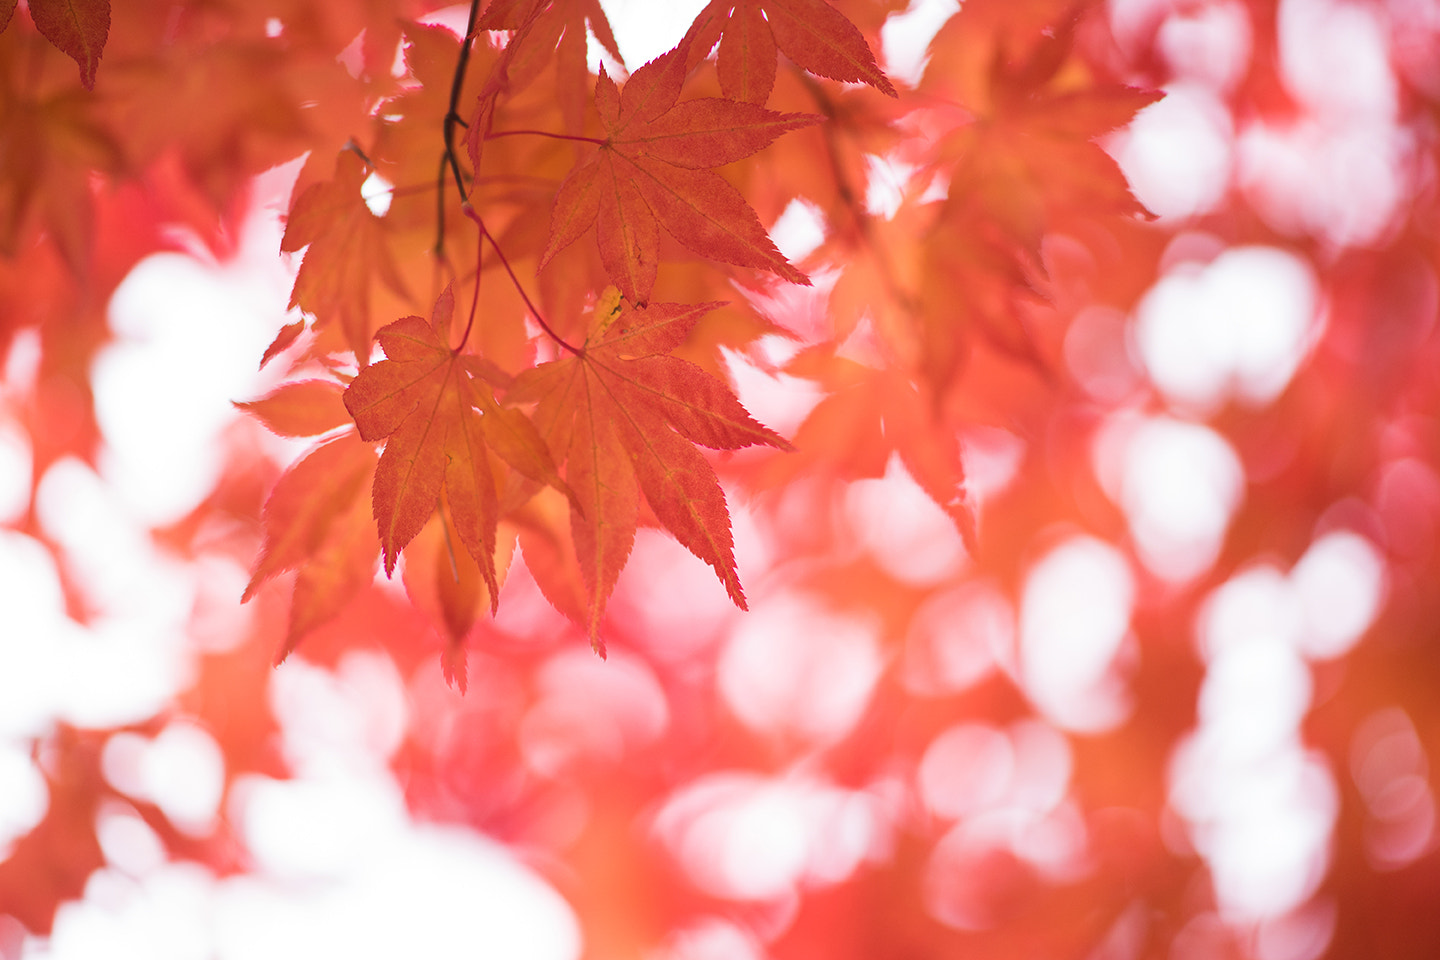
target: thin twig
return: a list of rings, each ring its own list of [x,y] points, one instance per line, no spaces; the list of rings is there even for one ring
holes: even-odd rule
[[[582,357],[583,353],[559,336],[548,324],[530,299],[498,243],[486,227],[481,217],[467,201],[462,207],[462,212],[477,224],[483,238],[488,240],[525,304],[539,326],[556,344],[576,357]]]
[[[480,0],[471,0],[465,36],[462,41],[460,53],[453,79],[447,111],[444,122],[445,153],[463,203],[468,198],[454,150],[454,134],[457,123],[465,125],[458,113],[458,105],[462,91],[477,19]]]

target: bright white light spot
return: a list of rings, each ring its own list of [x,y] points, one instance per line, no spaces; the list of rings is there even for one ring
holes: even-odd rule
[[[961,438],[962,460],[965,476],[965,492],[977,505],[982,506],[990,499],[1002,493],[1018,475],[1026,453],[1026,442],[1014,433],[996,427],[975,426],[965,429]]]
[[[258,214],[246,219],[236,260],[222,264],[206,263],[189,256],[170,253],[149,256],[130,271],[111,299],[109,317],[117,339],[98,353],[92,372],[96,413],[106,442],[100,458],[101,473],[118,494],[149,526],[170,523],[187,513],[209,492],[219,471],[220,431],[239,416],[230,401],[262,394],[269,382],[256,371],[256,362],[284,319],[293,275],[274,253],[282,233],[269,194],[287,191],[299,165],[277,173],[255,189]]]
[[[1302,645],[1305,654],[1312,659],[1331,659],[1347,652],[1371,624],[1378,612],[1384,595],[1384,564],[1371,542],[1355,533],[1342,531],[1328,534],[1315,541],[1292,570],[1291,577],[1304,609],[1305,623]]]
[[[1282,0],[1277,14],[1281,65],[1286,86],[1312,111],[1333,116],[1392,117],[1396,111],[1397,91],[1391,68],[1386,31],[1379,8],[1346,0]]]
[[[138,880],[114,869],[102,869],[91,875],[85,887],[85,899],[62,904],[58,912],[48,950],[36,951],[35,960],[72,960],[100,956],[122,960],[184,960],[215,955],[209,932],[213,878],[202,868],[192,864],[175,865],[153,870]],[[27,943],[26,958],[33,956]]]
[[[1072,802],[1065,802],[1043,815],[1019,818],[1023,827],[1014,838],[1012,850],[1046,879],[1057,884],[1075,882],[1090,871],[1088,860],[1088,834],[1084,817]]]
[[[1317,291],[1311,268],[1297,256],[1270,247],[1242,247],[1229,250],[1204,267],[1184,263],[1161,279],[1139,303],[1135,333],[1140,353],[1153,381],[1171,402],[1207,413],[1233,396],[1255,405],[1270,403],[1285,389],[1316,332]]]
[[[267,17],[264,27],[266,36],[273,39],[280,36],[283,31],[283,23],[278,17]]]
[[[1301,654],[1309,652],[1313,631],[1300,586],[1302,567],[1298,563],[1290,578],[1270,565],[1257,565],[1232,577],[1205,601],[1196,625],[1200,649],[1208,664],[1197,707],[1198,729],[1175,750],[1170,775],[1170,804],[1190,822],[1191,840],[1209,864],[1222,915],[1236,922],[1276,921],[1306,903],[1324,876],[1338,804],[1334,779],[1323,756],[1300,748],[1300,727],[1312,698],[1312,681]],[[1316,928],[1294,942],[1321,940]],[[1275,927],[1272,947],[1285,939]],[[1315,577],[1307,563],[1304,578]]]
[[[4,789],[0,791],[0,861],[8,856],[14,841],[23,836],[43,819],[48,808],[49,794],[44,778],[27,751],[18,744],[0,738],[0,784],[4,784]]]
[[[927,748],[919,766],[917,776],[920,795],[930,810],[938,816],[955,819],[997,804],[1009,793],[1015,765],[1014,751],[1005,733],[990,725],[974,723],[954,725],[939,735]]]
[[[49,642],[33,647],[34,671],[25,675],[31,688],[21,698],[77,726],[100,728],[135,722],[155,714],[188,679],[189,663],[184,629],[193,603],[193,587],[181,564],[159,554],[109,488],[86,466],[70,457],[57,461],[42,477],[36,496],[36,510],[43,529],[61,546],[68,569],[99,613],[85,629],[62,615],[59,603],[45,620]]]
[[[604,662],[587,650],[571,650],[553,656],[537,671],[538,700],[526,715],[519,731],[520,747],[530,768],[549,777],[559,775],[567,764],[583,756],[609,763],[619,762],[627,752],[651,743],[663,733],[669,722],[669,708],[663,689],[646,663],[615,652]]]
[[[371,173],[361,185],[361,195],[371,213],[378,217],[383,217],[387,214],[393,199],[393,185],[377,171]]]
[[[801,198],[793,198],[770,230],[772,240],[785,258],[793,262],[802,260],[815,250],[825,240],[825,222],[823,214],[816,205]]]
[[[313,775],[372,770],[384,764],[403,739],[409,716],[404,686],[392,661],[381,653],[356,650],[344,653],[334,673],[308,664],[300,657],[292,656],[275,672],[268,688],[272,712],[285,728],[285,758],[296,772]]]
[[[690,783],[668,800],[655,819],[656,830],[699,888],[713,895],[736,900],[771,900],[792,892],[798,884],[831,885],[849,877],[879,841],[879,824],[871,798],[811,780],[769,779],[746,773],[715,773]]]
[[[648,0],[606,0],[602,5],[613,30],[619,50],[632,73],[642,65],[674,47],[682,38],[694,19],[706,4],[706,0],[672,0],[663,4],[656,4]]]
[[[1298,645],[1302,615],[1298,600],[1283,573],[1271,565],[1259,564],[1235,575],[1214,591],[1201,609],[1198,634],[1202,656],[1208,661],[1216,660],[1235,649],[1256,641],[1273,642],[1288,645]]]
[[[1240,138],[1241,180],[1252,203],[1271,226],[1284,233],[1317,235],[1335,246],[1366,245],[1380,240],[1404,212],[1413,162],[1411,134],[1396,125],[1397,85],[1391,69],[1387,32],[1379,6],[1333,0],[1286,0],[1279,7],[1278,36],[1283,81],[1307,111],[1297,121],[1278,127],[1256,120]]]
[[[55,646],[77,630],[63,615],[63,600],[57,568],[50,553],[33,537],[0,528],[0,584],[4,585],[6,629],[0,632],[0,734],[21,738],[38,735],[48,727],[59,695],[55,687],[63,679],[55,674]]]
[[[954,576],[967,559],[963,542],[952,520],[913,479],[897,454],[891,454],[883,478],[854,481],[846,491],[846,512],[858,538],[886,572],[901,582],[921,586],[935,584]]]
[[[788,439],[827,394],[815,381],[796,377],[783,373],[771,373],[762,369],[740,353],[722,348],[722,354],[739,398],[752,417]],[[781,338],[769,337],[772,345]]]
[[[85,899],[61,905],[49,944],[27,943],[25,956],[40,960],[84,960],[99,956],[121,960],[184,960],[209,956],[222,960],[305,960],[324,955],[368,960],[412,955],[445,960],[490,956],[516,960],[574,960],[580,956],[579,930],[574,914],[554,890],[497,845],[460,830],[411,825],[404,833],[366,836],[355,845],[368,852],[353,872],[337,880],[308,879],[304,883],[251,874],[218,881],[202,868],[189,864],[167,864],[136,881],[114,870],[98,870],[87,883]]]
[[[17,402],[27,397],[34,391],[43,354],[43,348],[38,331],[30,326],[13,331],[4,360],[4,366],[0,373],[0,396],[7,396]]]
[[[224,785],[224,759],[219,747],[209,733],[189,722],[171,722],[153,741],[131,733],[119,733],[108,739],[102,758],[102,768],[107,780],[119,790],[135,798],[156,803],[176,828],[197,835],[208,834],[212,829]]]
[[[1251,41],[1249,12],[1245,4],[1236,2],[1213,2],[1190,7],[1178,5],[1156,33],[1156,44],[1176,77],[1204,84],[1219,92],[1229,91],[1243,76],[1249,64]]]
[[[890,16],[881,27],[881,57],[886,75],[894,82],[914,86],[918,84],[928,62],[928,46],[937,32],[960,8],[959,0],[913,0],[904,12]]]
[[[1170,580],[1183,581],[1207,571],[1218,556],[1227,528],[1244,492],[1244,466],[1223,436],[1208,427],[1158,416],[1136,423],[1122,420],[1115,425],[1124,431],[1123,452],[1115,451],[1103,435],[1096,445],[1097,455],[1120,453],[1118,501],[1123,509],[1142,561],[1153,573]]]
[[[166,862],[166,851],[163,843],[153,829],[129,806],[116,802],[110,802],[102,805],[96,820],[96,837],[107,862],[113,867],[130,876],[138,877],[153,873]]]
[[[1338,802],[1334,781],[1322,756],[1303,752],[1293,745],[1259,759],[1236,756],[1229,752],[1234,745],[1206,738],[1202,729],[1201,735],[1181,742],[1171,770],[1171,804],[1191,822],[1192,840],[1208,863],[1222,914],[1236,921],[1250,921],[1283,915],[1306,901],[1323,879]]]
[[[1115,671],[1115,661],[1128,630],[1135,589],[1132,574],[1123,556],[1111,545],[1091,537],[1077,536],[1054,548],[1031,567],[1025,580],[1020,618],[1020,676],[1027,694],[1042,712],[1061,728],[1092,732],[1109,729],[1123,721],[1130,709],[1128,694]]]
[[[738,613],[708,565],[700,562],[671,536],[659,530],[638,529],[633,549],[609,605],[612,613],[638,625],[632,636],[660,660],[683,659],[709,649]],[[736,556],[747,587],[762,570],[745,564]],[[731,504],[733,521],[736,504]]]
[[[1164,99],[1145,107],[1115,140],[1114,153],[1137,198],[1156,216],[1166,219],[1181,219],[1204,214],[1216,208],[1227,194],[1232,164],[1232,121],[1226,106],[1213,92],[1196,84],[1171,84]]]
[[[246,845],[261,870],[286,878],[340,878],[358,869],[364,859],[375,855],[375,842],[402,832],[406,816],[403,799],[394,785],[380,778],[326,774],[326,779],[275,780],[257,775],[244,775],[235,782],[229,807],[231,820],[241,826]]]
[[[913,616],[908,632],[902,677],[907,689],[923,695],[947,695],[963,691],[989,675],[998,663],[1013,668],[1014,657],[1015,613],[1008,597],[990,581],[968,581],[928,599]]]
[[[766,952],[756,937],[732,922],[715,918],[709,918],[669,934],[653,960],[765,960]]]
[[[935,738],[923,756],[916,774],[921,798],[937,816],[956,819],[1002,809],[1040,818],[1060,808],[1068,790],[1073,762],[1068,740],[1046,723],[1025,719],[1006,732],[989,725],[974,723],[956,724]]]
[[[866,155],[867,182],[865,208],[870,215],[889,220],[893,218],[905,198],[905,191],[917,168],[896,157],[880,157],[873,155]]]
[[[778,735],[797,735],[816,740],[840,739],[857,723],[867,704],[881,668],[877,626],[854,616],[835,614],[810,597],[799,593],[781,593],[756,602],[748,615],[738,621],[718,663],[718,685],[732,711],[749,727]]]
[[[1245,127],[1238,139],[1238,181],[1250,202],[1273,230],[1286,235],[1319,237],[1333,247],[1364,246],[1380,242],[1403,214],[1411,196],[1409,171],[1413,165],[1413,136],[1402,128],[1375,118],[1358,117],[1341,125],[1325,125],[1309,117],[1281,127],[1258,119]]]
[[[1224,654],[1211,661],[1200,691],[1197,712],[1203,735],[1212,738],[1230,761],[1252,760],[1258,763],[1287,747],[1294,739],[1311,699],[1312,684],[1309,672],[1293,648],[1268,637],[1252,635],[1227,647]]]

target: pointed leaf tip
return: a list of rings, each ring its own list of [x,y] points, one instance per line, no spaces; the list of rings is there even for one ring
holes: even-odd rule
[[[110,0],[30,0],[28,6],[36,28],[55,47],[76,61],[80,71],[80,80],[87,90],[93,90],[98,66],[108,35],[111,19]]]
[[[466,694],[468,685],[467,666],[467,653],[463,643],[453,642],[447,644],[441,655],[441,661],[442,673],[448,686],[457,689],[462,696]]]
[[[304,329],[304,321],[297,321],[283,326],[272,342],[263,353],[259,365],[259,369],[263,369],[269,361],[292,345]]]

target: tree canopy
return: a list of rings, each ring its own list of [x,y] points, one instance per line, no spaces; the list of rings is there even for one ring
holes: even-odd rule
[[[0,0],[0,596],[0,955],[71,957],[105,941],[187,957],[409,952],[549,958],[1202,958],[1433,957],[1440,948],[1430,748],[1440,742],[1435,647],[1440,481],[1437,193],[1440,15],[1405,0],[740,0],[697,3],[501,0],[449,6],[415,0]]]

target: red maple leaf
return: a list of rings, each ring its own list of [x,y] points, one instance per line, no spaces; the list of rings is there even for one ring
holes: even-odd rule
[[[280,250],[290,253],[308,245],[294,284],[290,305],[314,313],[318,325],[338,325],[346,344],[362,365],[368,360],[371,337],[370,300],[371,284],[380,279],[403,297],[407,295],[390,251],[389,241],[383,221],[372,213],[361,194],[361,187],[369,173],[363,160],[354,152],[346,149],[338,157],[333,180],[313,185],[297,197],[292,206]]]
[[[756,105],[717,98],[703,98],[676,103],[685,75],[685,43],[644,66],[620,90],[601,67],[594,99],[606,135],[594,156],[573,169],[558,191],[553,208],[550,236],[539,267],[597,223],[597,241],[606,270],[628,300],[644,304],[656,279],[659,225],[690,250],[710,259],[771,271],[794,283],[809,284],[809,280],[779,253],[752,209],[738,190],[711,169],[753,155],[781,134],[817,122],[820,117],[772,112]]]
[[[777,48],[807,72],[834,80],[866,83],[894,98],[898,93],[878,67],[873,53],[859,30],[848,19],[823,0],[714,0],[698,14],[688,33],[690,66],[704,58],[718,41],[720,45],[717,67],[723,93],[729,98],[762,105],[768,100],[775,80]]]
[[[27,6],[37,30],[58,49],[75,60],[79,68],[81,81],[87,89],[93,89],[99,61],[108,37],[111,18],[110,0],[29,0]],[[17,7],[17,0],[0,0],[0,32],[7,27]]]
[[[609,21],[598,0],[493,0],[476,24],[477,30],[501,30],[524,31],[514,38],[520,55],[507,57],[506,84],[512,94],[529,86],[544,69],[553,63],[555,72],[555,96],[561,107],[568,131],[577,132],[581,128],[585,95],[589,84],[587,26],[604,49],[619,63],[623,61]]]
[[[263,515],[265,537],[242,602],[249,601],[264,582],[288,570],[299,569],[292,596],[289,629],[277,659],[284,659],[303,635],[340,611],[349,600],[373,578],[377,547],[368,519],[364,491],[376,466],[374,450],[350,431],[310,452],[282,475],[265,504]]]
[[[536,367],[517,378],[509,400],[537,403],[535,421],[576,495],[571,512],[572,537],[585,584],[590,638],[603,655],[604,647],[598,636],[599,618],[634,542],[640,492],[659,520],[688,550],[713,567],[737,607],[747,608],[735,565],[727,504],[713,469],[693,444],[730,450],[761,443],[789,450],[791,444],[753,419],[727,386],[692,363],[670,355],[703,315],[721,304],[698,305],[667,304],[599,310],[593,333],[576,355]]]
[[[435,303],[432,323],[412,315],[383,327],[376,335],[387,358],[362,370],[345,391],[344,402],[365,441],[388,439],[374,477],[373,504],[387,575],[392,573],[399,553],[423,527],[435,509],[443,485],[451,519],[458,536],[480,570],[494,610],[498,589],[495,566],[498,496],[489,450],[532,479],[562,487],[545,445],[531,423],[517,411],[499,408],[488,386],[474,378],[477,361],[446,344],[454,305],[452,290],[447,286]]]

